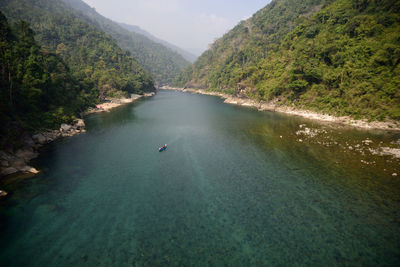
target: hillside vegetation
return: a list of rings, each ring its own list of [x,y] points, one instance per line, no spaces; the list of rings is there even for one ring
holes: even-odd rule
[[[148,37],[125,28],[119,24],[98,14],[96,11],[81,0],[61,0],[72,7],[77,11],[76,13],[81,19],[85,20],[90,24],[95,26],[109,35],[116,40],[117,44],[123,49],[130,52],[130,53],[140,64],[144,69],[150,73],[157,83],[161,85],[171,83],[178,76],[181,71],[191,64],[181,55],[169,48],[159,42],[155,42]]]
[[[159,43],[183,56],[188,62],[192,63],[198,58],[195,55],[183,49],[156,37],[150,33],[144,30],[137,26],[123,23],[118,23],[120,26],[130,31],[130,32],[134,32],[145,36],[157,43]]]
[[[1,135],[0,146],[15,138],[13,128],[33,132],[41,129],[59,127],[60,123],[69,121],[87,108],[99,102],[107,96],[118,96],[155,90],[152,79],[129,54],[118,47],[114,40],[109,36],[75,16],[72,11],[60,1],[44,0],[37,1],[21,0],[0,1],[0,11],[5,13],[9,20],[2,14],[0,29],[0,79],[1,87],[0,112],[1,122],[0,131]]]
[[[362,0],[306,0],[302,1],[288,0],[275,0],[248,20],[242,22],[216,42],[190,67],[176,80],[176,85],[214,90],[289,105],[337,115],[349,115],[356,118],[367,118],[373,120],[400,119],[400,2],[393,0],[374,1]]]

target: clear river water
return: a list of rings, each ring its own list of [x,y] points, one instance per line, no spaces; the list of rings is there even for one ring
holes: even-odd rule
[[[400,266],[400,177],[392,174],[399,171],[399,161],[392,157],[369,154],[377,143],[389,146],[400,138],[399,133],[363,131],[322,124],[301,118],[224,104],[221,98],[163,90],[155,96],[116,109],[109,113],[95,114],[86,118],[87,133],[58,141],[45,148],[34,165],[42,171],[35,177],[10,179],[1,182],[1,188],[11,192],[11,197],[0,201],[0,266],[289,266]],[[157,148],[166,143],[168,147],[166,151],[159,153]],[[301,129],[313,129],[310,134],[302,136]]]

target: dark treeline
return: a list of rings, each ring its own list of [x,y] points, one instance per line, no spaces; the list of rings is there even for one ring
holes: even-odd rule
[[[216,42],[190,67],[176,80],[176,85],[211,89],[268,101],[273,100],[280,103],[337,115],[349,115],[356,118],[367,118],[373,120],[400,119],[400,2],[395,0],[372,1],[368,0],[275,0],[248,20],[242,22]]]

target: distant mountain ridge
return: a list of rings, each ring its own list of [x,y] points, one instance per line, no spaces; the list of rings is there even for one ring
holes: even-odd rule
[[[122,48],[130,52],[133,57],[149,72],[159,85],[168,84],[173,81],[180,72],[191,64],[185,58],[176,52],[160,43],[152,40],[146,36],[126,29],[117,23],[97,13],[96,10],[80,0],[61,0],[81,14],[81,18],[89,23],[93,24],[116,40],[117,44]]]
[[[119,25],[132,32],[137,32],[135,33],[141,34],[158,43],[162,44],[167,47],[171,49],[184,57],[185,59],[191,63],[193,63],[198,57],[191,53],[177,46],[156,37],[150,33],[140,28],[139,26],[126,24],[124,23],[118,23]]]
[[[210,49],[203,53],[194,64],[181,74],[175,85],[213,90],[264,101],[272,101],[276,104],[287,105],[329,114],[357,118],[366,118],[370,120],[400,120],[400,1],[396,0],[373,1],[369,0],[274,0],[247,20],[240,23],[212,45]]]

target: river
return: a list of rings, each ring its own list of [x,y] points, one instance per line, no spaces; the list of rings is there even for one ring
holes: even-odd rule
[[[35,166],[43,171],[33,178],[3,182],[2,189],[13,192],[9,198],[0,202],[0,266],[149,266],[170,265],[285,266],[290,265],[333,266],[351,265],[395,266],[400,264],[400,177],[393,174],[399,171],[399,160],[392,157],[367,154],[377,144],[390,145],[400,138],[398,133],[364,131],[323,124],[301,118],[224,104],[222,98],[169,91],[162,91],[153,97],[120,107],[109,113],[95,114],[86,118],[87,133],[53,143],[43,151]],[[315,129],[315,136],[302,135],[302,130]],[[166,143],[168,147],[166,151],[159,153],[157,148]]]

